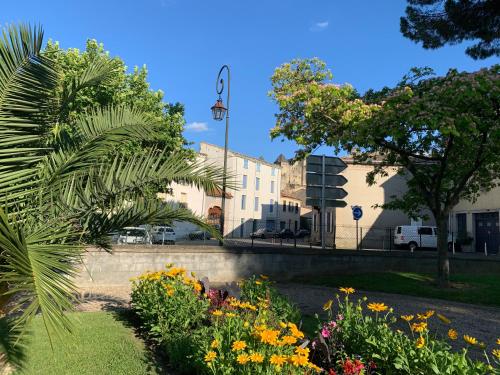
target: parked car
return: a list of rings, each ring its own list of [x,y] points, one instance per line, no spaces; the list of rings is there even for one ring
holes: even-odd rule
[[[286,229],[282,229],[278,234],[277,237],[283,239],[290,238],[294,238],[294,232],[290,229],[284,228]]]
[[[275,237],[276,235],[275,231],[270,229],[264,228],[260,228],[256,231],[251,233],[250,236],[252,238],[260,238],[262,239]]]
[[[295,238],[302,238],[309,237],[310,235],[310,231],[306,229],[299,229],[295,234]]]
[[[427,226],[418,226],[404,225],[395,227],[394,240],[395,247],[402,247],[407,248],[413,251],[419,248],[430,248],[437,249],[437,227]],[[448,236],[448,249],[452,251],[453,244],[451,236]],[[455,250],[460,252],[460,244],[455,241]]]
[[[188,236],[190,240],[199,240],[208,239],[212,238],[212,235],[208,232],[199,230],[197,231],[190,232]]]
[[[120,244],[151,244],[152,242],[151,237],[149,233],[145,228],[135,227],[126,227],[120,230],[117,242]]]
[[[176,234],[173,228],[169,226],[154,226],[152,232],[152,242],[155,244],[175,244],[176,240]]]

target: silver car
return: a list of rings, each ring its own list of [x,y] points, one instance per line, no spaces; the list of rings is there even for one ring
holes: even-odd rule
[[[118,244],[152,244],[151,236],[145,228],[135,227],[124,227],[119,233],[118,240]]]

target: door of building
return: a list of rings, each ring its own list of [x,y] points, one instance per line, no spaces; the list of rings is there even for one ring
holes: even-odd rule
[[[474,214],[475,220],[475,235],[476,251],[481,252],[485,252],[485,246],[489,254],[498,254],[500,242],[499,219],[499,212],[486,212],[484,213],[478,213]]]

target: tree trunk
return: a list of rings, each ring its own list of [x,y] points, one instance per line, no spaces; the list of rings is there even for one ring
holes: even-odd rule
[[[8,295],[4,294],[8,291],[8,287],[7,283],[4,283],[0,282],[0,317],[1,317],[7,313],[7,307],[9,299],[10,299]]]
[[[450,271],[449,267],[448,250],[448,214],[442,214],[440,215],[436,215],[437,227],[437,241],[438,263],[438,283],[439,287],[449,287],[449,277]]]

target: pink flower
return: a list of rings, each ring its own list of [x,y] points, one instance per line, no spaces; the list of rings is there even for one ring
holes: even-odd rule
[[[334,321],[330,321],[328,324],[329,328],[331,329],[335,329],[337,325],[338,324]]]
[[[337,316],[337,320],[342,321],[344,317],[342,317],[344,316],[340,314],[338,315]]]
[[[330,332],[329,332],[328,328],[324,327],[323,328],[321,332],[321,334],[324,338],[328,338],[330,336]]]

